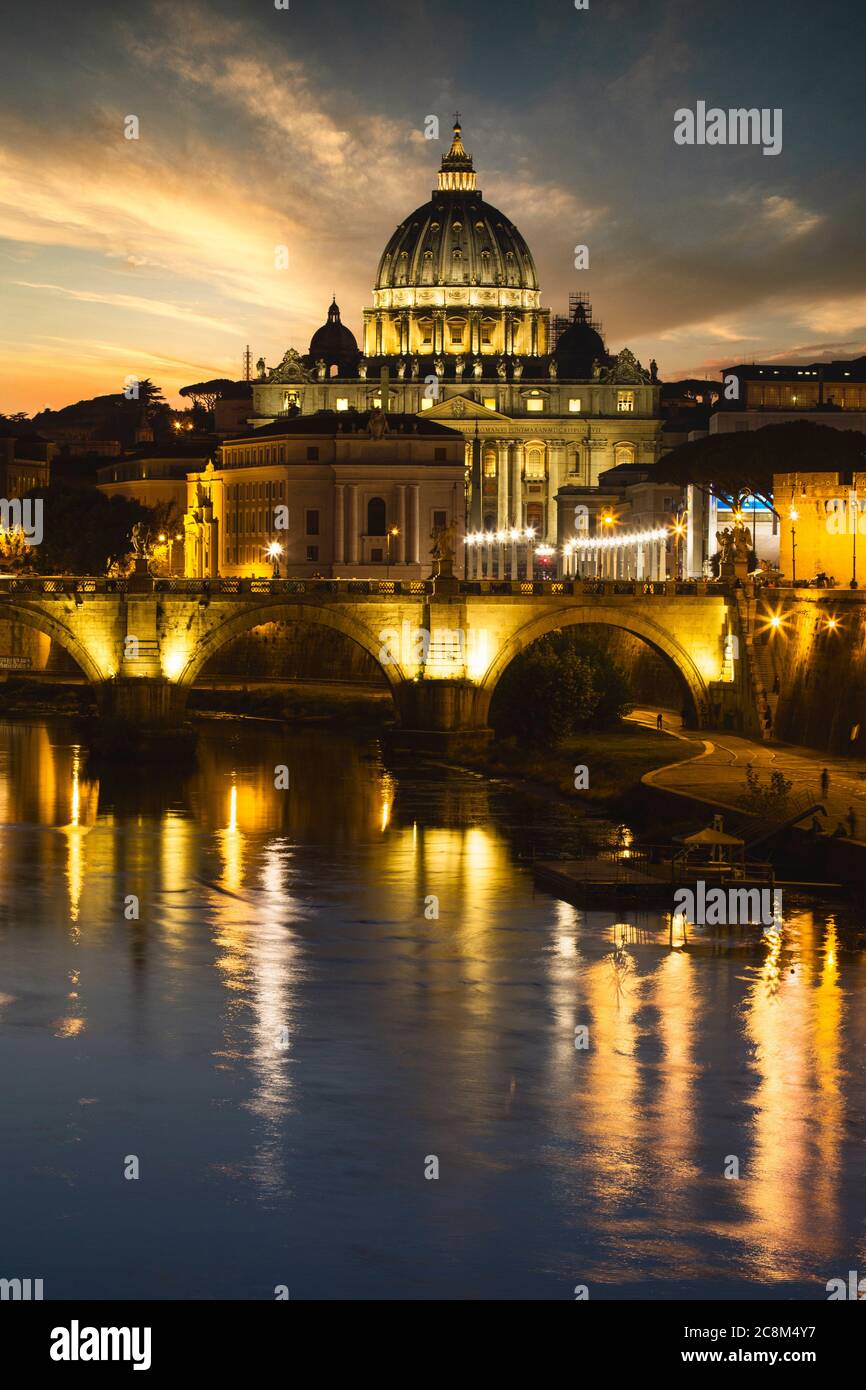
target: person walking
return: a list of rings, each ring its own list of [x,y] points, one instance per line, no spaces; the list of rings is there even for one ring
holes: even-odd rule
[[[821,771],[820,782],[821,793],[822,799],[826,800],[829,791],[830,781],[830,775],[828,770],[826,767]]]
[[[664,725],[663,716],[660,712],[657,716],[657,731],[663,731]]]
[[[849,806],[846,819],[849,829],[850,838],[855,839],[857,835],[858,819],[853,807]]]

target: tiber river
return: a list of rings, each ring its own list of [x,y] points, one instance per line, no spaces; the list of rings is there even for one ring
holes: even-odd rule
[[[826,1281],[866,1267],[865,955],[849,949],[833,915],[790,906],[782,941],[724,950],[671,950],[661,916],[580,911],[533,888],[530,858],[579,852],[587,832],[571,814],[474,776],[430,767],[388,772],[378,749],[326,731],[224,721],[203,727],[198,770],[187,779],[155,764],[137,784],[102,786],[86,778],[74,729],[60,722],[0,724],[0,1029],[1,1277],[43,1278],[46,1298],[272,1298],[282,1284],[293,1298],[571,1298],[580,1284],[594,1297],[826,1297]],[[290,790],[274,790],[275,765],[290,767]],[[590,1047],[576,1051],[575,1028],[586,1026]],[[439,920],[424,917],[429,896],[439,897]],[[614,934],[628,943],[616,961]]]

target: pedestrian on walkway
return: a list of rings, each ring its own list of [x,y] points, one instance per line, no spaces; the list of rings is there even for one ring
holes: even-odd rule
[[[846,818],[849,829],[850,837],[853,839],[857,837],[857,831],[858,819],[853,807],[849,806]]]
[[[663,723],[663,716],[660,712],[657,717],[657,731],[663,731],[664,724]]]
[[[847,838],[848,834],[843,823],[840,820],[831,838]]]
[[[820,782],[821,793],[822,799],[826,799],[829,791],[830,781],[830,775],[828,770],[826,767],[821,771]]]

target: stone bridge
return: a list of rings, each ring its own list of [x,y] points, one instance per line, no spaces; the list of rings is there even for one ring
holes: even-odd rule
[[[729,586],[702,582],[587,580],[532,581],[431,579],[426,581],[320,580],[168,580],[140,576],[124,580],[22,577],[0,579],[0,618],[34,627],[66,649],[95,688],[99,708],[105,714],[144,723],[173,722],[182,717],[187,694],[208,660],[228,641],[264,623],[295,621],[324,625],[356,642],[379,663],[393,695],[400,724],[408,731],[480,731],[486,728],[491,696],[514,655],[548,632],[574,625],[604,624],[630,632],[671,664],[681,679],[684,699],[696,727],[706,727],[721,718],[750,733],[761,726],[748,661],[736,659],[749,643],[747,603]]]

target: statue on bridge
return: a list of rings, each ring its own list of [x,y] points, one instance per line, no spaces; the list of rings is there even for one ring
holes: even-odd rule
[[[724,579],[744,579],[748,577],[750,560],[753,549],[753,540],[751,530],[740,521],[736,521],[734,527],[726,527],[715,534],[719,547],[720,577]]]
[[[433,563],[431,577],[436,583],[437,593],[443,593],[450,588],[459,586],[459,582],[454,575],[454,521],[445,527],[434,527],[430,534],[434,544],[430,552]]]

